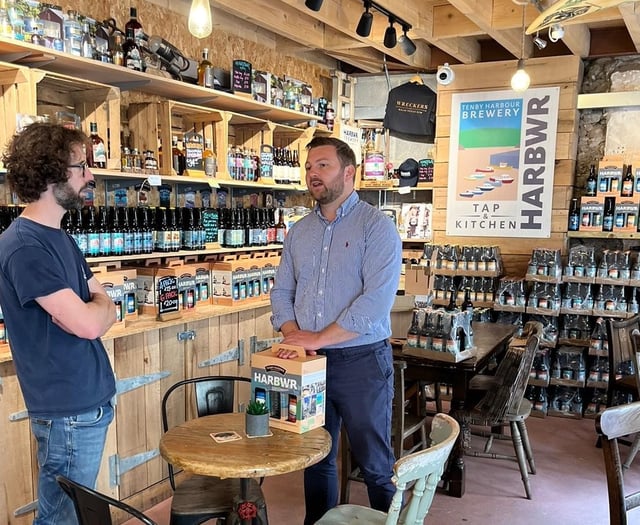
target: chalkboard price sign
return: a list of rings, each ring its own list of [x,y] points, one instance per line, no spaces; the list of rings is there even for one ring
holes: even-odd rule
[[[205,242],[208,243],[213,243],[218,242],[218,210],[213,208],[207,208],[202,210],[202,215],[204,228],[206,233]]]
[[[234,92],[251,93],[251,88],[252,66],[250,62],[243,60],[233,60],[232,77],[232,88]]]
[[[273,149],[271,145],[262,144],[260,148],[260,178],[273,178]]]
[[[176,276],[164,276],[157,279],[158,299],[158,318],[162,320],[174,318],[179,316],[179,305],[178,280]]]

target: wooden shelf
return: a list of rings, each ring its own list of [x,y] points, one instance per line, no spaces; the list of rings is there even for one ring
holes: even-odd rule
[[[614,239],[640,239],[640,232],[593,232],[567,231],[567,237],[572,238],[591,238]]]
[[[115,179],[136,180],[142,181],[151,176],[156,176],[161,178],[161,182],[172,182],[186,184],[201,184],[216,188],[223,186],[230,187],[249,188],[261,190],[265,189],[289,191],[308,191],[306,186],[295,184],[277,184],[273,182],[262,179],[255,181],[247,181],[230,179],[221,174],[217,177],[200,177],[156,175],[152,175],[141,173],[125,172],[113,170],[90,168],[93,175],[99,177]]]
[[[86,257],[86,261],[90,266],[108,263],[134,261],[156,259],[167,259],[191,256],[226,254],[234,254],[246,252],[277,251],[282,249],[282,245],[270,245],[264,246],[233,248],[227,248],[219,247],[202,250],[183,250],[172,252],[154,252],[150,254],[143,254],[125,255],[98,257]]]
[[[72,55],[29,43],[0,37],[0,60],[7,62],[71,76],[116,87],[123,91],[134,90],[180,102],[222,110],[231,111],[274,122],[296,124],[316,120],[317,116],[259,102],[247,97],[207,88],[144,72],[135,71],[124,67]]]

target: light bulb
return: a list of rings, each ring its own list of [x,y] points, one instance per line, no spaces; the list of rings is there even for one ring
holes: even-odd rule
[[[193,0],[190,8],[188,20],[188,28],[190,33],[197,38],[204,38],[210,35],[212,31],[212,23],[211,8],[209,4],[209,0]]]
[[[522,92],[527,90],[530,84],[530,79],[529,74],[525,71],[524,66],[524,61],[519,59],[518,64],[518,69],[514,74],[511,79],[511,87],[514,91],[518,92]]]

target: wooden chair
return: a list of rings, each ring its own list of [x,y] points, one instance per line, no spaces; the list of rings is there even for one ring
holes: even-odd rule
[[[597,415],[595,425],[602,446],[607,480],[610,525],[624,525],[628,524],[627,512],[640,506],[640,491],[625,495],[624,474],[619,449],[619,438],[634,433],[640,432],[640,401],[632,403],[608,408]]]
[[[397,487],[388,514],[370,508],[351,504],[342,504],[329,510],[315,525],[340,525],[349,523],[360,523],[371,525],[415,524],[422,523],[429,510],[445,465],[459,433],[459,424],[452,418],[444,414],[436,414],[433,419],[430,433],[431,447],[405,456],[397,460],[394,466],[393,482]],[[408,505],[402,510],[404,492],[413,483],[412,495]]]
[[[635,375],[638,392],[640,392],[640,331],[634,329],[631,335],[631,339],[634,356]],[[628,469],[631,465],[640,448],[640,433],[638,433],[632,443],[628,456],[623,465],[623,468]]]
[[[421,415],[407,413],[408,393],[405,377],[406,362],[399,360],[394,360],[394,397],[392,409],[392,440],[395,458],[400,458],[405,455],[428,447],[426,430],[428,417],[423,410]],[[354,461],[347,435],[343,428],[341,435],[341,481],[340,504],[349,503],[350,481],[364,482],[359,467]],[[420,396],[420,390],[412,389],[413,395]],[[414,438],[419,432],[419,439]]]
[[[510,346],[498,367],[495,375],[485,395],[471,410],[459,412],[457,419],[463,422],[463,445],[465,454],[485,458],[514,460],[518,463],[527,499],[532,498],[528,472],[535,474],[535,464],[525,422],[531,412],[532,404],[523,397],[529,374],[540,340],[538,335],[533,334],[528,337],[524,347]],[[494,439],[512,440],[515,456],[490,452]],[[470,427],[489,427],[490,431],[482,430],[473,433],[487,438],[483,450],[473,449]],[[507,435],[501,430],[508,425],[511,433]]]
[[[141,522],[147,525],[157,525],[156,522],[147,517],[141,512],[125,503],[114,499],[73,481],[59,474],[56,478],[58,483],[67,495],[72,499],[80,525],[112,525],[111,510],[111,506],[123,510]]]
[[[607,323],[609,374],[609,380],[607,390],[607,407],[614,406],[615,391],[631,393],[636,401],[639,397],[639,390],[636,375],[635,355],[631,335],[634,330],[640,331],[640,315],[636,314],[630,318],[621,320],[609,319]]]
[[[239,383],[250,383],[250,378],[231,376],[207,376],[183,380],[176,383],[169,388],[163,397],[161,406],[163,430],[165,433],[169,428],[170,414],[172,426],[190,418],[220,413],[233,413],[236,408],[235,393]],[[208,476],[192,475],[176,486],[173,466],[168,464],[169,480],[174,492],[171,506],[170,525],[196,525],[215,518],[226,519],[234,505],[234,498],[240,494],[240,479],[222,479]],[[258,509],[258,517],[263,525],[268,523],[265,503],[261,488],[257,481],[251,479],[249,483],[248,500],[255,502]]]

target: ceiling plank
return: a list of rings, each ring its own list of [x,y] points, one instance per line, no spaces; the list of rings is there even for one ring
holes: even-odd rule
[[[635,2],[633,3],[627,3],[619,6],[619,10],[629,34],[637,52],[640,52],[640,6]]]

